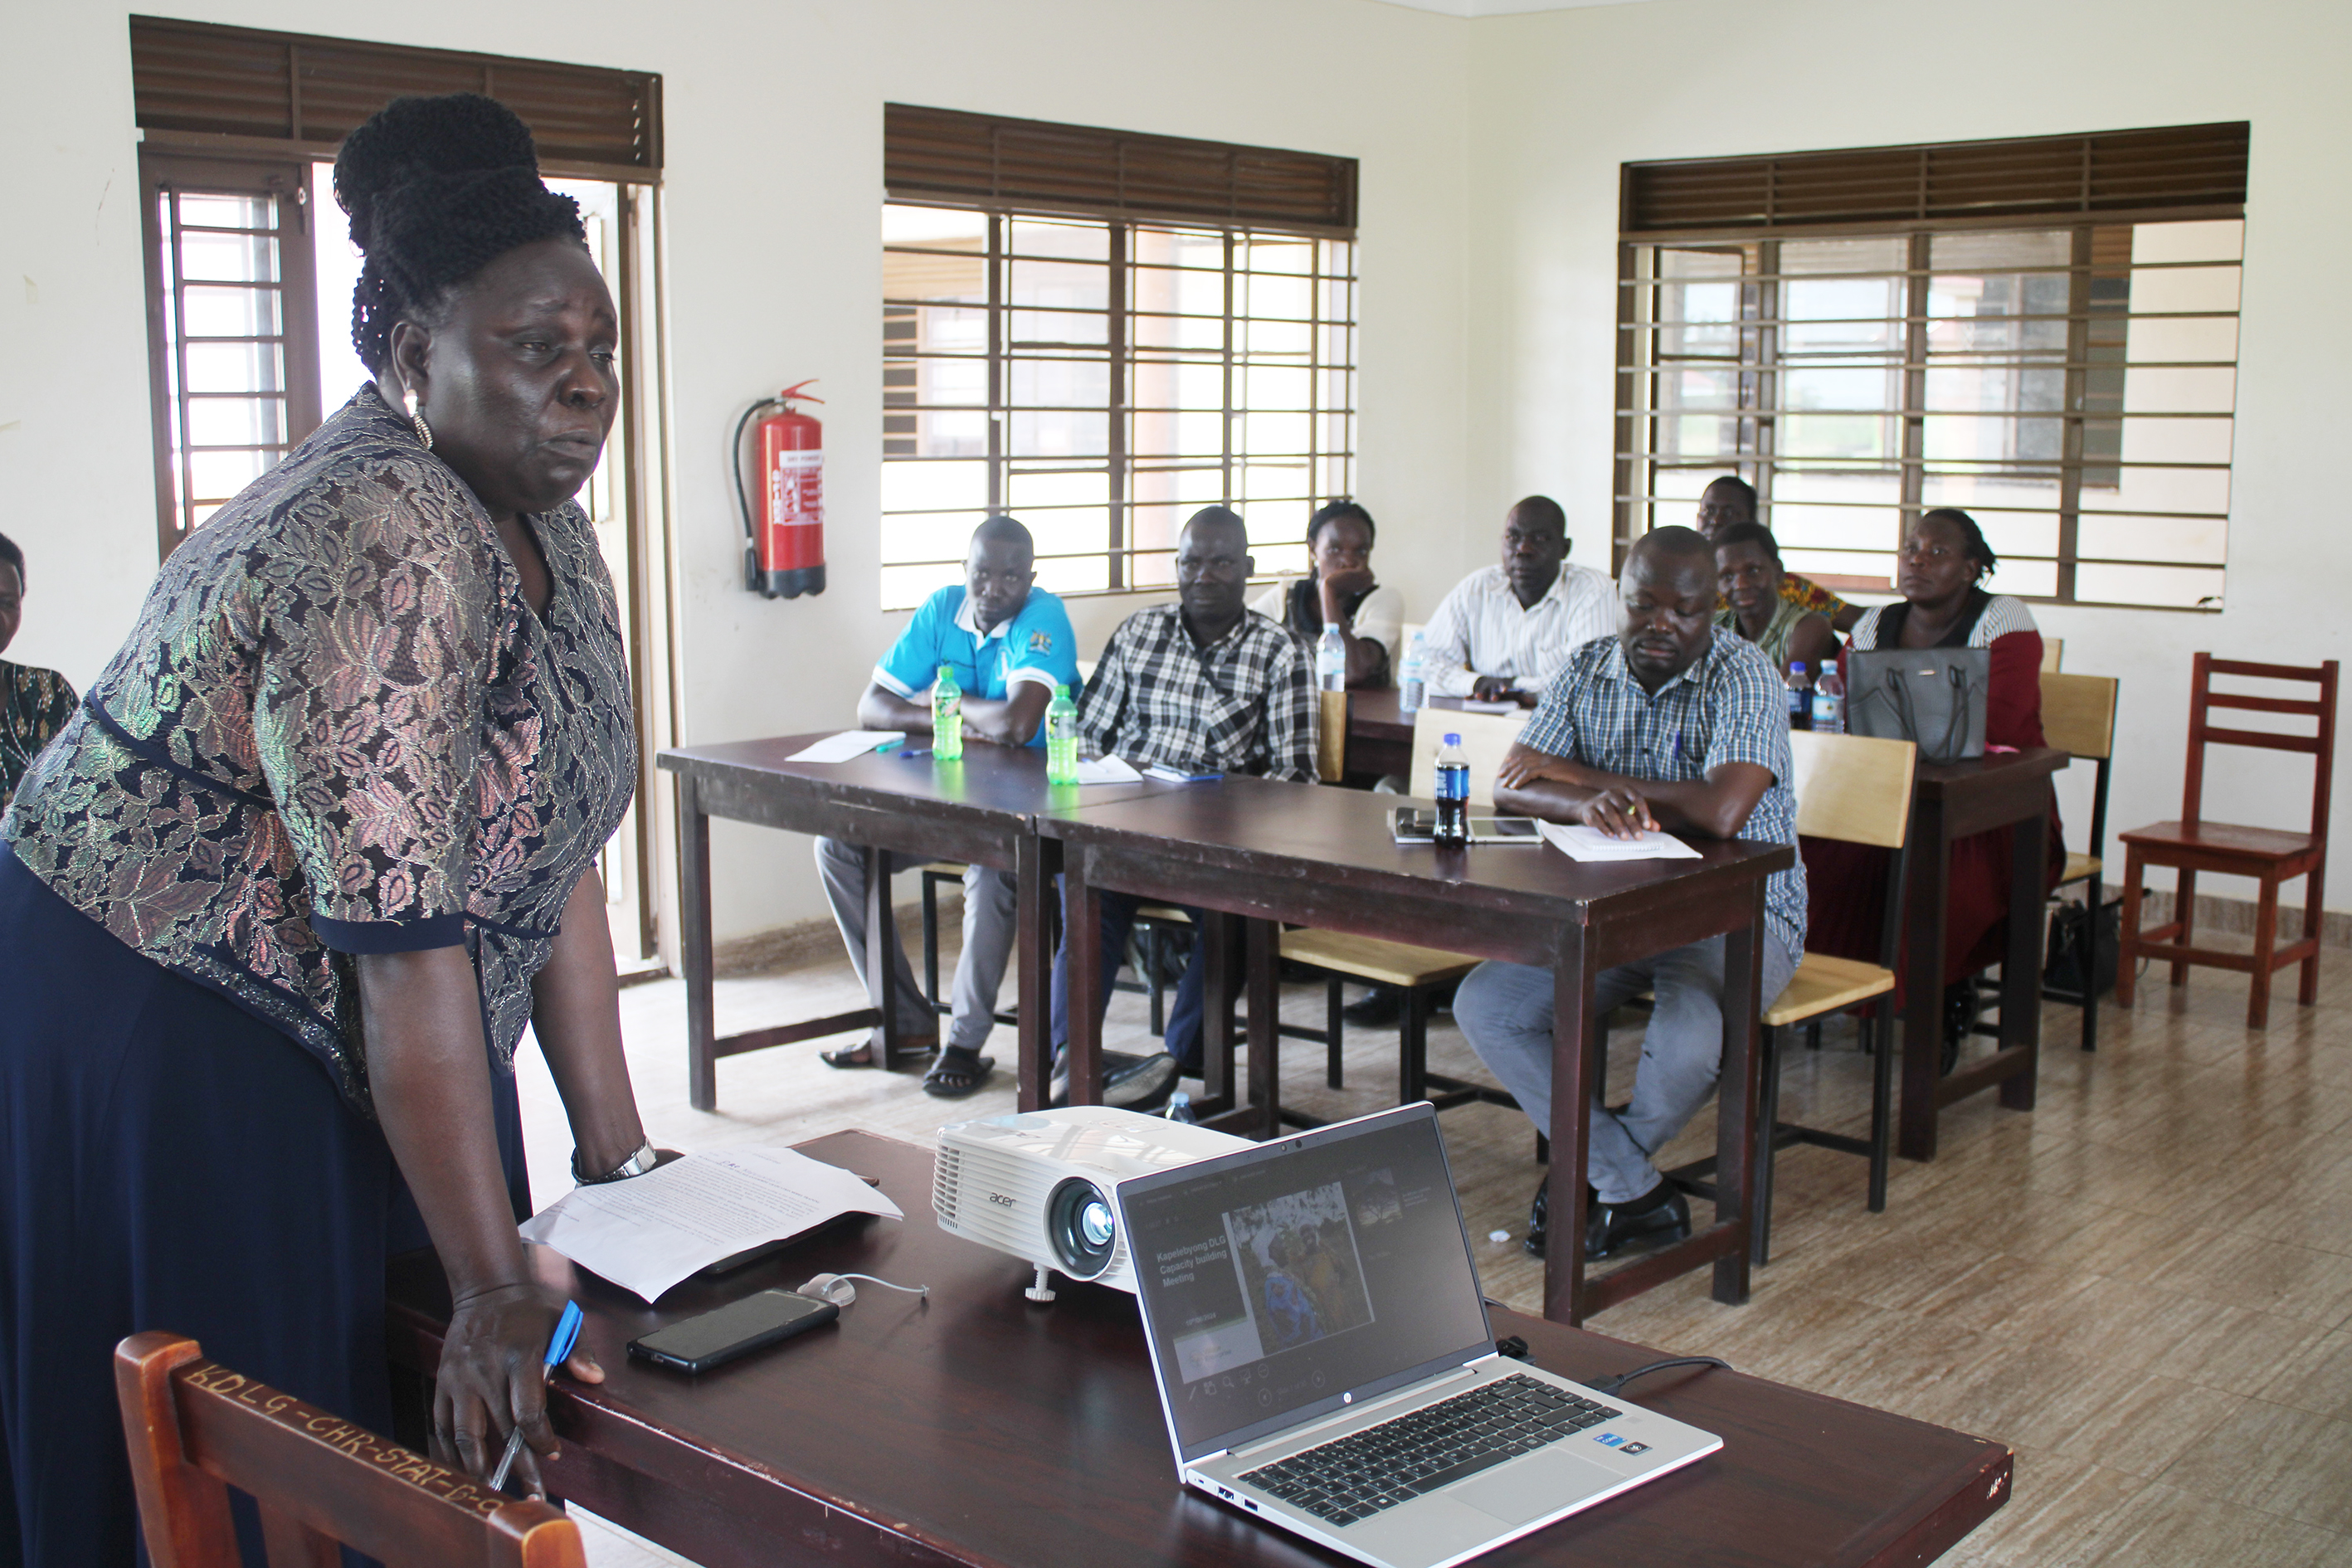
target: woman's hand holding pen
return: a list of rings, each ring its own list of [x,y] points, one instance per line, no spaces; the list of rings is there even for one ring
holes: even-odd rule
[[[520,1427],[526,1444],[514,1469],[525,1496],[545,1496],[536,1458],[556,1457],[559,1444],[547,1417],[543,1360],[562,1311],[562,1303],[550,1300],[534,1284],[516,1282],[458,1297],[445,1337],[435,1391],[432,1458],[485,1479],[498,1463],[509,1432]],[[580,1383],[601,1384],[605,1375],[584,1343],[577,1343],[562,1368]]]

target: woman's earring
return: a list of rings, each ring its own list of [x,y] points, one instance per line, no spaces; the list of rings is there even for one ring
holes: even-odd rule
[[[404,400],[405,411],[422,445],[429,451],[434,446],[433,432],[420,413],[418,395],[414,386],[405,388]]]

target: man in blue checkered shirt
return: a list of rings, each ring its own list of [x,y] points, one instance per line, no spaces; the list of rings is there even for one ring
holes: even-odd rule
[[[1191,518],[1180,536],[1175,563],[1179,602],[1139,610],[1116,629],[1078,704],[1078,727],[1088,746],[1140,765],[1157,764],[1188,773],[1236,773],[1312,784],[1316,778],[1316,701],[1311,658],[1283,625],[1245,608],[1247,581],[1255,567],[1243,519],[1224,507],[1212,505]],[[1168,1052],[1139,1059],[1105,1054],[1105,1103],[1133,1108],[1164,1100],[1180,1073],[1201,1071],[1203,974],[1196,954],[1177,988],[1164,1037]],[[1107,891],[1101,895],[1102,995],[1107,998],[1141,899]],[[1057,955],[1053,983],[1053,1035],[1057,1052],[1067,1041],[1068,981],[1066,952]]]
[[[1796,844],[1786,686],[1756,647],[1712,625],[1717,582],[1714,553],[1696,531],[1671,526],[1647,533],[1631,551],[1619,585],[1622,614],[1619,636],[1582,644],[1556,678],[1496,775],[1496,809],[1588,826],[1620,837],[1651,827],[1699,837]],[[1593,1002],[1600,1016],[1649,989],[1656,995],[1630,1104],[1622,1113],[1593,1107],[1586,1174],[1595,1190],[1582,1242],[1587,1258],[1605,1258],[1637,1237],[1687,1236],[1688,1205],[1650,1162],[1714,1093],[1720,1063],[1726,938],[1719,936],[1601,972]],[[1542,1131],[1549,1131],[1553,1054],[1553,976],[1549,969],[1487,962],[1463,981],[1454,1016],[1476,1052]],[[1787,984],[1801,955],[1807,901],[1801,864],[1768,879],[1760,994],[1768,1005]],[[1538,1189],[1526,1248],[1540,1257],[1546,1245],[1547,1190]]]

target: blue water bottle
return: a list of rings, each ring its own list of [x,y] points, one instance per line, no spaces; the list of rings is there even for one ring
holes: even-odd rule
[[[1436,811],[1433,841],[1440,847],[1459,848],[1467,847],[1469,813],[1469,768],[1459,733],[1447,732],[1435,760],[1435,787]]]
[[[1426,663],[1425,647],[1423,634],[1416,631],[1411,639],[1402,661],[1399,683],[1401,713],[1409,719],[1418,712],[1425,700]]]

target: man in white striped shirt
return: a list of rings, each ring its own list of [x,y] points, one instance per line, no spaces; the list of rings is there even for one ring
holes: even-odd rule
[[[1595,637],[1615,635],[1619,620],[1614,584],[1602,573],[1569,563],[1565,513],[1557,501],[1540,495],[1526,498],[1507,513],[1500,565],[1483,568],[1465,579],[1441,602],[1423,631],[1427,691],[1435,695],[1514,700],[1530,708],[1575,647]]]

